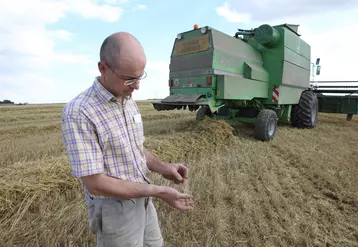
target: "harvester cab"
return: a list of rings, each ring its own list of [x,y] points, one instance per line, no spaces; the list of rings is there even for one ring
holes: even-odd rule
[[[278,121],[291,121],[294,127],[311,128],[316,125],[317,117],[317,97],[310,89],[311,64],[310,59],[310,46],[302,40],[297,31],[298,25],[292,25],[286,24],[274,26],[264,24],[258,27],[248,30],[239,29],[233,37],[208,26],[199,27],[195,24],[193,29],[185,32],[179,33],[175,40],[171,55],[169,81],[169,95],[160,102],[153,102],[154,108],[159,111],[187,108],[191,111],[195,111],[198,121],[206,116],[221,120],[246,122],[255,124],[255,137],[260,140],[270,140],[275,136]]]

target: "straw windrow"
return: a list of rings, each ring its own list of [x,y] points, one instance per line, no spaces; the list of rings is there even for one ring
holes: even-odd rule
[[[358,170],[356,146],[358,131],[356,118],[348,122],[338,115],[320,114],[320,123],[314,130],[300,130],[285,126],[279,126],[278,134],[274,141],[267,143],[259,142],[252,138],[252,128],[244,125],[234,129],[224,122],[207,119],[201,122],[195,121],[193,114],[180,111],[161,113],[164,117],[157,119],[158,114],[150,105],[140,104],[145,126],[146,146],[158,157],[169,162],[184,162],[189,168],[189,180],[184,184],[176,186],[155,173],[152,177],[154,183],[173,186],[179,190],[192,194],[195,199],[195,211],[181,212],[173,209],[161,200],[154,200],[165,240],[166,246],[177,247],[217,246],[221,247],[248,246],[358,246],[358,206],[358,187],[355,181]],[[30,106],[0,108],[0,112],[11,116],[12,123],[0,126],[0,149],[2,154],[0,158],[0,246],[10,247],[35,246],[72,246],[95,246],[95,236],[89,233],[86,208],[80,183],[71,176],[60,133],[60,116],[62,105]],[[36,117],[36,113],[40,116],[46,115],[45,120]]]

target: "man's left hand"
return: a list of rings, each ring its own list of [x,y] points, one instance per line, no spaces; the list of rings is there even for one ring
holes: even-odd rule
[[[189,172],[187,167],[180,163],[166,163],[164,172],[162,174],[163,177],[169,180],[175,181],[173,182],[177,184],[182,183],[184,183],[188,178],[188,174]]]

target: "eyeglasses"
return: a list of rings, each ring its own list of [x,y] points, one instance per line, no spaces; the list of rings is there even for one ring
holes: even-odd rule
[[[126,80],[125,79],[124,85],[129,86],[134,84],[138,82],[138,83],[142,80],[146,78],[147,76],[146,72],[144,71],[143,75],[142,76],[142,77],[134,79]],[[117,73],[116,75],[118,76]]]
[[[107,64],[106,64],[108,68],[110,68],[114,74],[116,74],[117,77],[122,80],[126,80],[124,81],[124,85],[129,86],[134,84],[146,78],[147,76],[147,74],[144,70],[144,74],[141,76],[143,77],[132,79],[127,80],[119,75]]]

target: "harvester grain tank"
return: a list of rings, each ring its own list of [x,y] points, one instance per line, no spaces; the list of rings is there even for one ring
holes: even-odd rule
[[[310,89],[311,53],[310,46],[303,40],[297,32],[297,25],[290,25],[286,24],[274,26],[264,24],[252,30],[239,30],[235,35],[231,36],[208,26],[193,29],[179,34],[175,40],[171,55],[169,81],[169,95],[160,102],[153,102],[154,108],[159,111],[163,110],[188,109],[196,112],[197,119],[201,120],[205,116],[228,121],[239,121],[255,124],[255,137],[260,140],[271,140],[276,134],[278,121],[286,122],[290,121],[293,126],[301,128],[312,128],[317,124],[318,102],[315,93]]]

